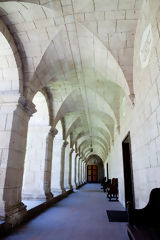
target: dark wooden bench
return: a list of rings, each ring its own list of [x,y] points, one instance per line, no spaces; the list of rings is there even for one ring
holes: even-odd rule
[[[160,240],[160,188],[153,188],[151,192],[148,204],[142,209],[134,209],[129,201],[127,204],[128,214],[128,222],[127,229],[128,235],[131,240]]]
[[[103,186],[106,181],[106,177],[105,177],[100,181],[102,188],[100,189],[103,189]]]
[[[103,191],[106,192],[106,189],[107,191],[110,187],[111,183],[111,179],[107,179],[109,180],[102,182],[104,183],[101,183]],[[106,179],[105,178],[105,180],[106,180]]]
[[[118,200],[118,178],[113,178],[111,183],[108,189],[107,190],[107,197],[109,198],[110,202],[112,198],[116,198],[114,199]]]

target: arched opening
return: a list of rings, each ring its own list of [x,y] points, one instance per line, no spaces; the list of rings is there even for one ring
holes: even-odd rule
[[[95,155],[90,155],[87,161],[87,182],[90,183],[95,183],[100,181],[104,176],[104,165],[102,160],[99,156]]]
[[[26,151],[25,161],[24,168],[23,185],[22,192],[22,197],[25,203],[29,205],[31,203],[25,200],[39,200],[45,200],[44,182],[45,167],[46,149],[46,142],[49,131],[49,119],[48,108],[46,100],[44,96],[41,92],[38,92],[35,96],[33,100],[34,105],[35,103],[36,109],[37,111],[29,121],[28,132]]]

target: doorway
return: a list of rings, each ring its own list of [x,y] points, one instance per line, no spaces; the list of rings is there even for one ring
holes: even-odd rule
[[[90,183],[94,183],[98,182],[98,169],[96,165],[88,165],[87,168],[87,182]]]
[[[129,200],[134,208],[134,190],[133,177],[132,162],[131,145],[130,133],[129,132],[124,140],[123,139],[122,145],[123,159],[124,177],[125,195],[125,204],[127,208],[127,203]]]

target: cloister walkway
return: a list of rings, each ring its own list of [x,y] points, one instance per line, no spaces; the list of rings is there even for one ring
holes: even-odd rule
[[[3,239],[8,240],[128,240],[126,230],[125,223],[109,222],[107,217],[106,210],[123,210],[122,206],[116,202],[110,202],[106,199],[106,195],[100,190],[100,184],[87,184],[80,189],[75,192],[59,202],[28,223],[24,225],[14,233],[10,236]]]

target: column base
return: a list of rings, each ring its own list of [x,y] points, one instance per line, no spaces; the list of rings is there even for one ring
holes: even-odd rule
[[[52,191],[53,195],[55,196],[59,195],[64,194],[66,193],[66,189],[62,187],[56,187],[58,188],[53,188]]]
[[[73,189],[72,185],[67,185],[69,186],[65,186],[65,190],[68,191],[73,190]]]
[[[75,182],[73,185],[73,189],[77,189],[77,184]]]
[[[50,200],[54,198],[54,195],[50,192],[45,194],[46,196],[46,200]]]
[[[7,210],[6,208],[6,215],[5,220],[7,224],[8,226],[8,224],[12,227],[13,227],[21,223],[23,220],[27,212],[26,208],[26,204],[25,206],[21,201],[19,204],[13,206],[8,208]]]

